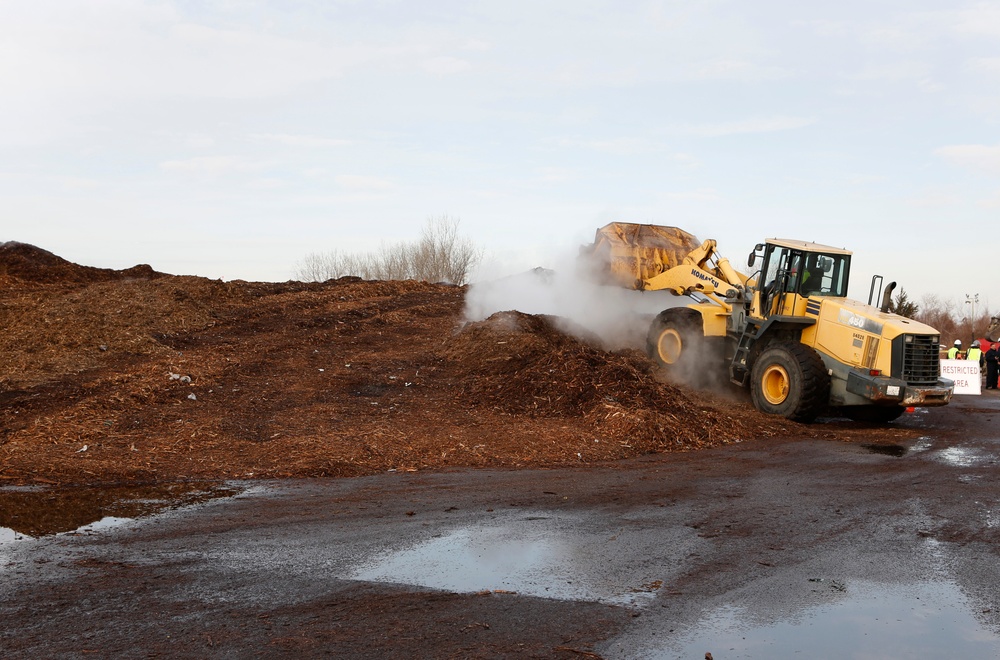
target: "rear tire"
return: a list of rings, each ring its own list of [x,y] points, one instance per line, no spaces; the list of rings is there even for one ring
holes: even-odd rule
[[[900,406],[887,406],[864,405],[862,406],[845,406],[840,409],[845,416],[854,421],[877,424],[885,424],[894,421],[904,413],[906,409]]]
[[[796,422],[812,422],[829,403],[830,377],[820,356],[812,348],[796,342],[781,342],[770,345],[762,351],[754,362],[751,373],[751,397],[756,408],[761,412],[783,416]]]

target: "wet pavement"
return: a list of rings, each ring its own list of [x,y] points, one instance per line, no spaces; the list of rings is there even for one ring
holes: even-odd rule
[[[22,541],[54,534],[101,530],[136,519],[218,498],[235,495],[246,488],[238,485],[196,482],[138,486],[94,487],[9,486],[0,488],[0,544]]]
[[[959,397],[953,406],[904,416],[899,425],[914,429],[913,439],[889,443],[810,440],[754,441],[736,446],[577,469],[391,474],[370,478],[191,486],[188,492],[137,494],[81,507],[90,513],[43,529],[36,511],[68,509],[73,497],[52,490],[0,490],[0,620],[0,655],[86,657],[270,657],[332,655],[343,657],[508,657],[704,658],[869,658],[999,657],[1000,644],[1000,397]],[[26,503],[14,514],[10,503],[33,496],[35,519]],[[124,501],[161,507],[141,512],[121,508]]]
[[[827,604],[804,608],[785,620],[762,623],[750,612],[732,605],[723,606],[707,614],[692,630],[666,644],[653,655],[666,658],[702,658],[707,644],[716,649],[713,658],[783,658],[787,657],[834,658],[902,658],[995,657],[1000,646],[1000,638],[975,616],[974,607],[963,594],[959,585],[949,580],[899,584],[853,581],[849,584],[835,581],[830,583],[831,588],[844,593],[843,598]]]

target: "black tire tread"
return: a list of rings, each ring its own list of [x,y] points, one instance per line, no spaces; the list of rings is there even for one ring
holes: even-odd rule
[[[793,421],[807,423],[813,421],[829,405],[830,385],[830,378],[822,359],[814,349],[798,342],[782,341],[768,345],[759,358],[764,360],[769,352],[776,349],[783,350],[798,365],[802,380],[801,392],[794,407],[783,413],[785,417]],[[753,369],[753,374],[756,381],[757,370]]]

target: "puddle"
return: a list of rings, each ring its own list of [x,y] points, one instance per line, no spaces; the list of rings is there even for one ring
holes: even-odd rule
[[[0,545],[11,542],[31,538],[5,527],[0,527]]]
[[[648,656],[654,658],[703,658],[708,651],[716,658],[777,658],[781,657],[824,658],[898,658],[997,657],[1000,652],[1000,637],[976,619],[967,600],[954,583],[945,581],[905,585],[887,585],[868,582],[851,582],[844,585],[845,597],[837,602],[803,610],[791,620],[756,626],[752,611],[732,606],[720,607],[668,648],[658,649]]]
[[[938,452],[938,457],[945,462],[958,467],[971,467],[984,461],[986,457],[980,452],[974,449],[959,447],[949,447]]]
[[[593,600],[596,595],[570,573],[549,574],[550,567],[557,563],[556,558],[570,550],[563,548],[557,538],[502,538],[503,531],[463,529],[419,544],[407,550],[389,556],[373,567],[354,575],[355,579],[379,582],[399,582],[458,592],[474,592],[486,590],[511,591],[560,599]]]
[[[878,454],[896,457],[902,457],[908,452],[907,448],[901,445],[895,444],[863,444],[862,446],[870,452]]]
[[[648,584],[625,585],[606,574],[594,575],[586,573],[585,565],[606,567],[609,559],[602,556],[609,544],[606,540],[589,539],[558,528],[559,524],[531,523],[548,519],[529,516],[505,525],[466,527],[416,544],[406,549],[378,557],[346,577],[358,580],[412,585],[460,593],[473,593],[485,591],[515,592],[524,595],[563,600],[598,601],[623,605],[635,605],[652,601],[663,580],[650,580]],[[593,547],[599,543],[603,549]]]
[[[73,531],[96,531],[117,526],[134,519],[173,509],[214,499],[238,494],[242,489],[231,485],[214,483],[175,483],[166,485],[131,487],[79,487],[59,488],[13,487],[0,488],[0,545],[33,538]]]

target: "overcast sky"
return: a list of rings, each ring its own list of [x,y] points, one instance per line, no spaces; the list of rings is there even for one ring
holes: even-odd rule
[[[772,236],[813,240],[855,251],[851,296],[866,299],[873,272],[898,281],[917,300],[929,293],[961,304],[969,293],[1000,309],[1000,1],[847,0],[823,4],[788,0],[728,1],[518,0],[98,1],[0,0],[0,239],[29,242],[80,264],[119,268],[145,262],[162,271],[228,279],[287,280],[305,254],[330,250],[367,251],[387,241],[416,238],[428,216],[460,217],[461,231],[487,250],[485,277],[551,264],[551,253],[572,250],[610,220],[674,225],[719,242],[720,250],[740,267],[755,242]]]

